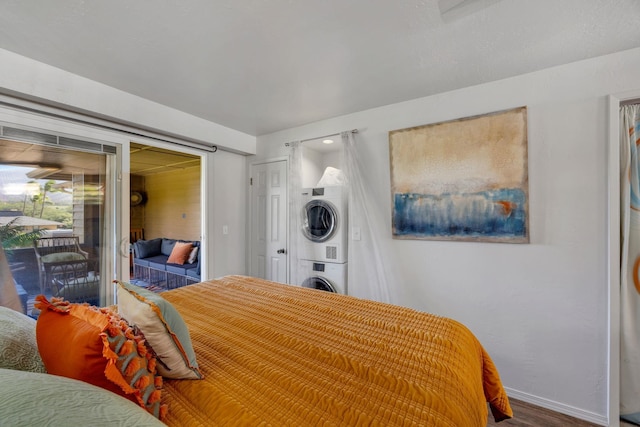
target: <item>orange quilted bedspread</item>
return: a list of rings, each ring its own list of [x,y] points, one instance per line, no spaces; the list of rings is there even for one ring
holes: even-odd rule
[[[258,426],[334,426],[486,426],[489,401],[496,420],[511,417],[512,413],[497,371],[490,358],[470,331],[458,322],[404,308],[326,292],[279,284],[242,276],[230,276],[166,292],[162,295],[177,308],[187,323],[204,380],[166,380],[162,400],[170,406],[166,423],[175,426]]]

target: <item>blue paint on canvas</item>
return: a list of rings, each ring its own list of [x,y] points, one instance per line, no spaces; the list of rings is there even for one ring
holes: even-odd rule
[[[437,237],[477,238],[483,237],[503,239],[526,237],[526,194],[522,189],[502,189],[469,193],[451,193],[436,195],[409,193],[394,194],[393,233],[398,236]]]

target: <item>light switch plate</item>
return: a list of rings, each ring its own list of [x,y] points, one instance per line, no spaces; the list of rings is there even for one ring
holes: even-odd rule
[[[352,238],[355,242],[357,239],[357,241],[361,240],[361,232],[360,227],[352,227]]]

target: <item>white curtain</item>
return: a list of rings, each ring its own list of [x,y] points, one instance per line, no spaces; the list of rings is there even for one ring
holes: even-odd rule
[[[383,302],[396,303],[396,298],[389,291],[388,283],[393,280],[390,267],[393,263],[389,254],[384,253],[379,237],[386,232],[390,233],[390,226],[384,219],[380,206],[376,205],[370,186],[365,174],[368,169],[362,162],[362,157],[357,154],[355,135],[351,130],[341,134],[343,145],[344,166],[349,192],[349,227],[352,238],[354,228],[360,229],[360,240],[349,239],[348,268],[349,294],[359,297]]]
[[[289,143],[290,149],[290,158],[288,180],[289,178],[289,237],[289,263],[290,261],[289,272],[290,276],[289,283],[297,285],[301,283],[298,275],[298,269],[299,261],[298,254],[301,243],[299,239],[301,235],[300,228],[301,213],[302,207],[301,195],[302,181],[302,149],[301,142],[298,141]]]
[[[621,418],[634,423],[640,423],[640,180],[638,160],[638,145],[640,141],[640,105],[621,106],[620,115],[620,128],[621,216],[621,335],[620,407]]]

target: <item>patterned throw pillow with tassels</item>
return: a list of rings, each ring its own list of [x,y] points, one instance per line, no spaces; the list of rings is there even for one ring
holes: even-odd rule
[[[156,358],[141,332],[130,326],[127,321],[109,308],[101,308],[84,304],[73,304],[54,297],[51,302],[41,295],[36,298],[36,307],[41,310],[36,327],[36,337],[40,354],[48,373],[81,380],[109,390],[128,398],[137,403],[159,419],[164,419],[168,406],[161,404],[162,377],[156,374]]]

